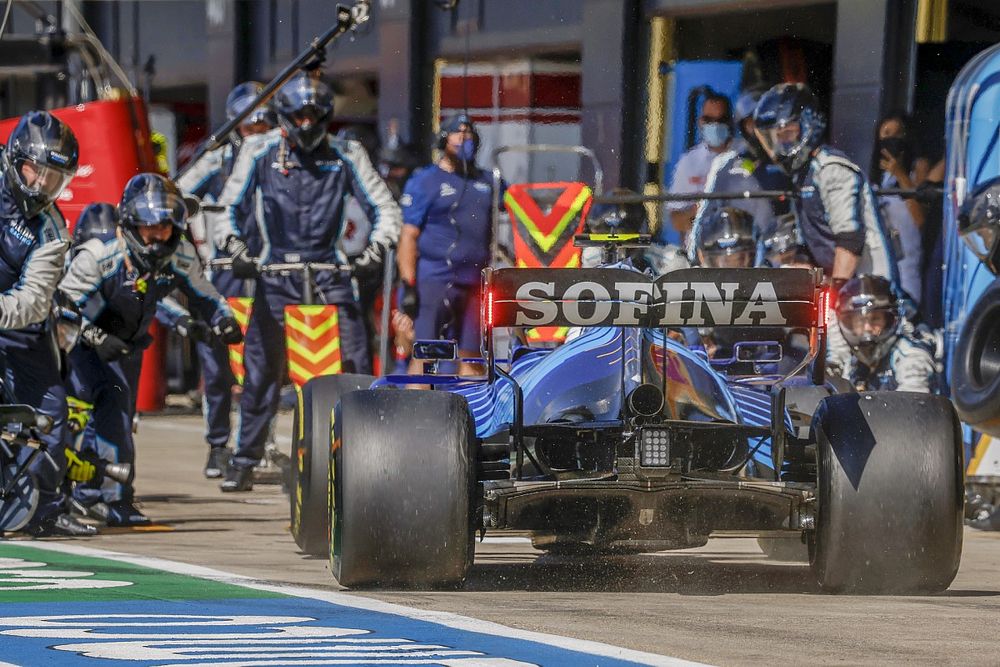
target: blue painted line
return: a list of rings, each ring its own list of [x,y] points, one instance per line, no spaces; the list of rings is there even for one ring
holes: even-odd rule
[[[61,544],[45,545],[34,554],[0,563],[0,586],[5,592],[0,605],[0,664],[112,665],[172,665],[194,667],[262,667],[276,665],[364,665],[425,664],[449,667],[520,667],[524,665],[688,665],[693,663],[587,641],[529,632],[452,614],[409,608],[351,594],[270,584],[200,567]],[[81,556],[81,569],[95,569],[95,559],[105,559],[109,567],[92,580],[111,599],[73,600],[73,581],[82,587],[93,572],[73,572],[64,560],[50,567],[44,565],[55,553]],[[61,600],[17,603],[15,591],[20,577],[24,586],[45,587],[49,581],[63,581],[67,595]],[[125,569],[126,564],[173,575],[184,596],[156,590]],[[186,599],[191,583],[205,587],[223,583],[226,597],[210,599]],[[114,599],[114,590],[121,590],[121,599]],[[105,581],[109,577],[133,581]]]

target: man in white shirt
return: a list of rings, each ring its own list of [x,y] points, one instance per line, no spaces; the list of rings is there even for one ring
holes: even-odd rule
[[[713,160],[719,155],[729,149],[733,141],[732,120],[732,110],[729,98],[710,91],[703,101],[698,123],[701,141],[683,154],[677,163],[669,191],[673,194],[692,193],[704,191]],[[666,202],[665,211],[669,214],[670,222],[683,239],[690,229],[697,209],[697,201],[683,202]]]

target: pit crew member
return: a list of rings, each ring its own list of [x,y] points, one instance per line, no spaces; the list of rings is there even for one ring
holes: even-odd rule
[[[763,95],[754,112],[755,133],[771,160],[791,178],[795,193],[794,205],[800,236],[814,265],[823,269],[831,284],[832,301],[846,281],[859,274],[874,274],[887,278],[895,291],[899,290],[898,267],[888,231],[863,171],[843,154],[822,143],[826,120],[814,95],[804,84],[778,84]],[[841,374],[849,362],[850,350],[834,323],[832,310],[828,326],[827,365],[831,372]]]
[[[203,472],[206,478],[221,478],[231,457],[227,447],[231,433],[232,388],[236,381],[230,366],[228,347],[213,336],[197,343],[196,347],[204,381],[203,409],[206,417],[206,441],[210,449]],[[267,132],[277,125],[274,112],[265,105],[255,109],[230,136],[226,145],[206,153],[177,180],[177,185],[184,193],[212,201],[217,201],[246,138]],[[264,85],[255,81],[238,84],[229,94],[226,101],[226,112],[229,119],[234,118],[252,104]],[[224,298],[243,297],[249,293],[246,281],[235,276],[229,271],[211,271],[208,276],[216,289]],[[201,214],[191,220],[195,238],[202,240],[198,250],[205,261],[226,256],[225,251],[216,247],[213,233],[207,229],[196,230],[197,224],[205,227],[213,218]],[[256,357],[243,357],[246,365],[257,363]],[[190,321],[197,328],[198,319],[180,321],[182,328]],[[259,253],[260,247],[254,247],[254,251]]]
[[[261,258],[262,262],[317,262],[342,264],[347,260],[335,246],[344,229],[346,195],[354,195],[374,225],[366,248],[353,263],[354,275],[362,281],[381,274],[385,255],[397,243],[401,222],[400,210],[359,142],[334,140],[326,130],[333,110],[333,94],[325,83],[305,72],[291,79],[277,94],[274,103],[281,129],[263,135],[241,149],[219,201],[228,211],[215,229],[217,244],[233,257],[233,271],[237,278],[256,278],[254,307],[247,333],[244,357],[260,359],[247,367],[240,407],[241,419],[236,449],[222,486],[223,491],[248,491],[252,489],[252,469],[263,455],[270,422],[276,411],[286,361],[283,328],[284,306],[301,302],[303,289],[301,273],[287,276],[259,275],[250,249],[256,235],[263,234],[271,243]],[[319,302],[338,305],[341,353],[345,368],[364,374],[371,370],[365,330],[350,276],[326,271],[314,274],[315,290]],[[256,220],[256,203],[260,200],[262,219]]]
[[[897,298],[888,280],[883,277],[865,274],[849,280],[839,291],[836,312],[839,328],[854,354],[843,375],[860,391],[895,390],[929,393],[937,389],[937,374],[933,355],[934,349],[933,339],[905,320]]]
[[[462,113],[446,119],[442,124],[436,146],[442,153],[437,163],[417,171],[406,184],[402,201],[404,226],[400,240],[398,265],[402,287],[401,310],[413,319],[416,339],[452,338],[458,341],[459,355],[463,357],[478,357],[480,346],[480,291],[481,271],[489,262],[492,229],[493,181],[491,176],[476,165],[476,157],[481,140],[471,119]],[[463,362],[458,370],[462,374],[473,374],[477,369]],[[410,369],[415,373],[420,371],[420,361],[412,360]]]
[[[39,505],[25,532],[38,536],[55,534],[80,536],[94,534],[97,530],[80,522],[66,512],[65,498],[60,489],[65,470],[64,440],[66,436],[67,407],[52,323],[49,318],[54,293],[62,274],[69,242],[64,220],[55,202],[73,177],[78,163],[78,142],[69,127],[46,111],[31,111],[20,118],[0,156],[4,176],[0,188],[0,356],[5,382],[13,400],[30,405],[53,420],[52,431],[42,436],[49,456],[38,457],[32,467],[39,489]]]
[[[110,240],[90,239],[79,249],[59,286],[60,293],[81,315],[80,341],[70,352],[70,382],[91,398],[95,408],[83,436],[83,447],[110,461],[135,464],[132,431],[137,385],[143,350],[151,340],[147,332],[159,301],[178,287],[203,319],[211,323],[225,342],[234,343],[241,341],[241,331],[224,300],[201,273],[201,267],[192,245],[182,238],[189,213],[180,191],[171,181],[157,174],[139,174],[128,181],[118,208],[119,224],[117,236]],[[74,498],[82,507],[92,507],[103,500],[106,505],[99,514],[109,526],[148,524],[148,518],[134,506],[134,487],[104,479],[103,486],[84,482],[74,487]]]

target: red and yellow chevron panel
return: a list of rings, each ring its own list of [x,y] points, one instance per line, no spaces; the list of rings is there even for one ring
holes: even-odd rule
[[[246,297],[229,297],[227,301],[245,337],[248,326],[254,298]],[[237,382],[242,385],[245,376],[244,357],[244,346],[242,342],[238,344],[229,346],[229,359],[231,368]]]
[[[572,244],[573,237],[582,231],[592,202],[592,190],[584,184],[577,182],[553,182],[516,184],[509,185],[504,196],[504,203],[512,221],[515,261],[518,268],[575,268],[580,266],[581,250]],[[551,343],[564,341],[567,331],[566,327],[542,327],[526,331],[529,343]],[[539,200],[553,201],[546,211]]]
[[[338,315],[338,307],[330,305],[291,305],[285,307],[285,331],[289,378],[299,388],[314,377],[340,373],[342,368]]]

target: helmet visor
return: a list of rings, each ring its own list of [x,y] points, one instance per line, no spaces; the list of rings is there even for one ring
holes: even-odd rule
[[[898,315],[894,308],[863,308],[862,309],[848,310],[838,313],[838,317],[842,333],[849,344],[854,346],[864,343],[882,342],[895,334],[898,319]]]
[[[795,155],[802,150],[804,142],[801,126],[798,120],[792,120],[764,129],[757,127],[755,131],[762,145],[770,158],[775,161]]]
[[[187,207],[182,196],[178,193],[154,191],[147,191],[123,203],[120,213],[122,221],[135,226],[152,226],[168,223],[179,229],[185,229],[187,221]]]
[[[16,158],[14,164],[24,190],[30,196],[44,199],[50,201],[55,201],[60,196],[74,176],[74,172],[69,171],[50,165],[44,165],[29,157],[23,156]]]
[[[736,248],[728,250],[703,250],[702,253],[704,266],[712,268],[747,268],[753,265],[755,252],[751,249],[741,248]]]

